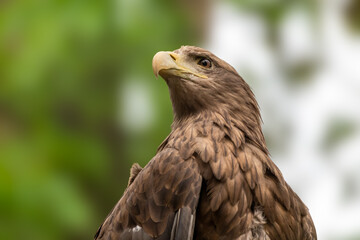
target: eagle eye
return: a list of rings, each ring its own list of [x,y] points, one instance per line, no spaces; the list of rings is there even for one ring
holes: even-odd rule
[[[199,62],[198,60],[198,65],[199,65],[205,68],[210,68],[212,65],[211,61],[207,58],[200,58]]]

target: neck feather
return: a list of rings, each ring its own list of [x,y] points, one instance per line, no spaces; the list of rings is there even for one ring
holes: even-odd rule
[[[244,143],[249,143],[261,149],[264,153],[268,154],[268,152],[265,141],[262,131],[261,126],[261,119],[257,105],[248,107],[256,109],[249,109],[244,112],[245,109],[241,109],[241,111],[238,109],[227,110],[213,111],[202,111],[192,115],[188,115],[181,118],[175,118],[172,127],[172,132],[174,132],[182,129],[201,128],[201,124],[198,122],[203,122],[207,123],[211,122],[216,125],[220,126],[229,131],[235,131],[240,134],[244,137]]]

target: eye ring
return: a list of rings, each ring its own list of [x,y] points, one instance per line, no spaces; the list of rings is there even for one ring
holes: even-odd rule
[[[207,68],[211,68],[212,66],[212,62],[207,58],[200,58],[198,62],[198,66],[199,65],[202,67]]]

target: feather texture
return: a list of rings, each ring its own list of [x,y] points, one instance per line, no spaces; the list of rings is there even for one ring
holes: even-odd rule
[[[232,239],[249,240],[253,239],[280,240],[316,240],[315,228],[307,208],[285,181],[280,171],[269,156],[261,128],[261,119],[257,103],[249,87],[231,66],[208,51],[199,48],[186,46],[167,55],[163,53],[154,57],[154,71],[159,71],[168,84],[174,111],[174,119],[171,132],[159,147],[156,156],[142,169],[138,164],[132,167],[128,186],[121,198],[95,235],[95,239],[209,239]],[[213,68],[207,69],[197,66],[196,57],[211,59]]]

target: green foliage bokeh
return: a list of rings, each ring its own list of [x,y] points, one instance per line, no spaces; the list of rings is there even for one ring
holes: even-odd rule
[[[32,1],[4,1],[0,3],[0,188],[0,239],[91,239],[96,230],[122,193],[127,182],[129,168],[133,162],[139,162],[143,165],[154,155],[156,148],[169,131],[172,118],[166,84],[152,76],[151,58],[157,51],[175,49],[184,44],[194,44],[197,38],[186,14],[179,1],[46,1],[36,0]],[[153,91],[157,93],[154,99],[159,116],[154,124],[140,134],[134,134],[123,126],[120,106],[126,103],[119,101],[119,90],[128,81],[148,81]]]

